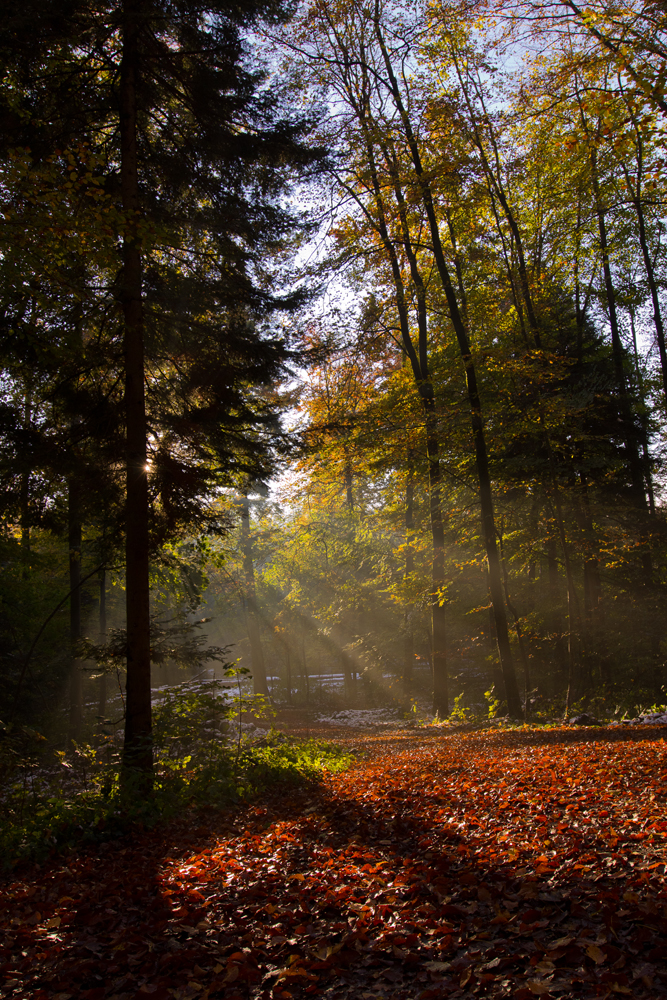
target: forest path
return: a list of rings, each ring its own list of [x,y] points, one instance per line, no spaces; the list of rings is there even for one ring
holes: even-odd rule
[[[2,996],[38,1000],[143,1000],[186,1000],[312,997],[411,1000],[445,997],[634,997],[667,996],[667,896],[665,889],[667,754],[664,729],[634,729],[344,732],[338,738],[365,751],[347,772],[295,791],[282,788],[247,807],[205,817],[184,816],[178,823],[21,871],[0,892],[0,920],[5,926]]]

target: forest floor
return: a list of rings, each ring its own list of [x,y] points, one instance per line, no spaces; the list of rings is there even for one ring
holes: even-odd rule
[[[4,934],[0,996],[36,1000],[144,1000],[255,1000],[319,997],[364,1000],[428,1000],[441,997],[577,998],[630,996],[637,999],[667,996],[667,893],[665,889],[667,772],[666,728],[454,730],[336,730],[292,714],[290,728],[301,736],[331,736],[359,754],[349,770],[295,790],[276,787],[254,803],[222,813],[185,815],[166,826],[15,871],[0,887],[0,923]]]

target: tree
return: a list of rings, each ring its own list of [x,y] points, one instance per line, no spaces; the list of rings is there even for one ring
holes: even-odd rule
[[[410,85],[407,64],[419,53],[421,22],[413,23],[392,7],[376,4],[373,11],[351,2],[338,16],[314,6],[303,16],[302,38],[298,56],[345,109],[345,129],[336,128],[345,145],[340,157],[354,164],[338,181],[343,192],[355,202],[373,235],[373,257],[381,249],[394,286],[401,342],[410,363],[423,403],[427,430],[433,542],[433,622],[434,702],[437,712],[447,713],[447,698],[443,588],[444,549],[436,399],[429,364],[428,321],[422,268],[432,266],[440,281],[444,303],[461,360],[468,399],[471,433],[478,479],[483,534],[488,562],[491,600],[509,710],[514,716],[520,714],[520,702],[508,634],[497,545],[487,447],[475,360],[464,313],[464,302],[452,279],[451,256],[457,257],[455,247],[445,246],[441,232],[447,232],[447,218],[432,182],[431,152],[421,139],[417,94]],[[408,293],[403,273],[404,262],[414,299],[418,334],[416,347],[411,336]],[[409,206],[418,210],[417,236],[412,233],[408,222]],[[429,264],[425,264],[423,246],[427,246]]]
[[[125,764],[146,773],[151,771],[149,556],[168,531],[201,517],[199,501],[215,482],[231,481],[237,472],[262,473],[268,468],[269,430],[276,430],[276,399],[267,392],[290,355],[284,340],[270,330],[270,317],[277,308],[293,309],[298,299],[272,284],[263,262],[280,253],[295,220],[283,197],[286,182],[317,158],[299,142],[305,125],[285,113],[278,88],[265,87],[266,74],[251,67],[247,30],[263,18],[276,21],[287,15],[281,3],[248,2],[240,6],[192,2],[174,5],[131,0],[107,8],[74,2],[60,20],[49,7],[33,26],[43,62],[34,61],[11,77],[4,104],[26,109],[27,127],[14,135],[74,135],[94,148],[109,196],[112,227],[94,258],[111,320],[104,332],[114,374],[124,387],[117,428],[124,436],[127,618],[127,682]],[[15,10],[8,31],[29,30]],[[72,96],[72,104],[54,102],[52,94]]]

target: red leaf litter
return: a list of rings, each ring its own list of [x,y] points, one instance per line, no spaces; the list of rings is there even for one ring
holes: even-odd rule
[[[346,734],[346,740],[364,752],[353,768],[312,788],[275,791],[257,804],[227,813],[195,818],[15,873],[0,890],[3,934],[1,996],[37,1000],[168,1000],[330,997],[427,999],[445,997],[615,997],[650,998],[667,996],[667,896],[665,892],[667,761],[663,730],[539,730]]]

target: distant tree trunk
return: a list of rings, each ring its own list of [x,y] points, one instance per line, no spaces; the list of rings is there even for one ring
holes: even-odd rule
[[[353,695],[353,681],[351,659],[348,653],[344,651],[341,651],[341,668],[343,673],[344,683],[345,698],[348,703],[352,701]]]
[[[106,643],[107,631],[106,600],[106,571],[103,567],[99,573],[99,640],[101,644]],[[98,716],[103,719],[106,714],[107,686],[107,675],[103,671],[99,678],[98,703]]]
[[[556,524],[561,545],[566,573],[568,605],[568,680],[565,709],[566,718],[579,692],[580,678],[580,655],[581,621],[579,603],[576,591],[566,534],[559,490],[554,471],[552,467],[553,500],[556,518]],[[547,434],[546,438],[549,448],[550,461],[553,467],[553,458]]]
[[[639,361],[639,356],[636,333],[634,307],[628,309],[630,320],[635,368],[635,374],[641,407],[640,413],[642,433],[641,439],[646,489],[650,513],[653,517],[656,511],[654,486],[651,471],[651,464],[649,448],[649,430],[647,414],[646,392]]]
[[[635,132],[636,144],[636,171],[633,178],[633,172],[624,160],[620,163],[637,217],[639,242],[654,314],[654,323],[659,354],[665,405],[667,406],[667,347],[665,341],[665,331],[661,308],[659,287],[655,272],[655,268],[647,238],[642,190],[644,178],[644,131],[633,106],[632,98],[625,101]]]
[[[241,538],[246,598],[245,603],[247,628],[251,654],[251,665],[254,693],[259,695],[269,696],[264,656],[261,640],[257,608],[252,544],[250,536],[249,513],[249,501],[246,494],[242,500],[241,523]]]
[[[522,715],[521,702],[510,646],[497,547],[490,474],[483,419],[474,363],[467,333],[447,266],[431,189],[425,175],[417,142],[409,117],[403,104],[398,85],[384,41],[376,23],[376,32],[383,56],[393,96],[402,119],[428,223],[436,267],[442,286],[464,367],[479,488],[482,528],[489,568],[489,583],[500,659],[506,696],[510,715],[517,718]],[[436,676],[437,655],[442,657],[444,664],[444,607],[434,600],[434,681]],[[444,533],[436,522],[433,529],[434,539],[434,584],[436,573],[441,568],[435,563],[442,551],[442,576],[444,584]],[[429,451],[429,467],[436,475],[437,493],[439,502],[440,470],[435,465],[436,454]],[[429,438],[429,399],[423,395],[427,413],[427,441]],[[432,409],[432,428],[435,429],[435,413]],[[446,666],[442,673],[446,679]],[[437,447],[437,437],[432,439]]]
[[[287,701],[290,706],[292,703],[292,680],[291,657],[291,652],[289,643],[286,643],[286,679]]]
[[[489,631],[492,662],[492,672],[494,693],[499,703],[499,709],[507,712],[507,705],[505,697],[505,689],[502,669],[497,654],[498,651],[495,618],[492,605],[490,601],[490,592],[488,609],[489,617]],[[488,585],[488,572],[487,574],[487,587]]]
[[[432,193],[422,162],[418,144],[409,116],[403,103],[399,86],[383,36],[376,20],[376,35],[383,57],[392,94],[401,118],[419,187],[422,202],[428,222],[436,268],[439,275],[464,367],[470,412],[472,436],[479,482],[482,528],[489,568],[489,582],[500,658],[509,712],[512,717],[521,717],[521,701],[510,647],[497,546],[491,485],[483,418],[473,359],[467,332],[448,270]],[[439,649],[439,643],[434,637],[434,650]]]
[[[20,517],[22,574],[24,578],[28,577],[30,562],[30,470],[26,469],[21,473],[20,488]],[[26,431],[30,427],[31,419],[31,392],[26,388],[24,403],[23,426]]]
[[[559,689],[562,682],[562,674],[567,672],[567,655],[564,644],[563,631],[563,623],[561,609],[561,593],[559,585],[559,577],[557,555],[557,538],[551,532],[547,539],[547,579],[550,628],[554,638],[553,653],[553,666],[558,677],[555,688]]]
[[[68,492],[68,518],[70,609],[70,638],[72,650],[69,696],[69,735],[72,740],[78,739],[81,734],[83,710],[83,686],[82,663],[74,654],[74,649],[81,636],[81,561],[82,535],[78,491],[77,486],[70,481]]]
[[[409,587],[414,571],[414,550],[412,544],[412,538],[414,530],[414,473],[412,448],[408,450],[406,490],[405,525],[406,533],[405,579]],[[402,688],[403,698],[407,701],[412,694],[414,658],[414,635],[412,623],[412,609],[410,605],[405,614],[404,657],[402,679]]]
[[[439,446],[435,430],[436,417],[434,406],[427,409],[426,427],[429,476],[429,493],[432,543],[433,541],[431,607],[432,621],[433,710],[437,716],[446,717],[448,713],[448,678],[446,648],[446,609],[443,591],[445,584],[445,542],[441,492],[442,482],[439,455]]]
[[[593,667],[596,662],[601,664],[605,661],[604,652],[604,633],[600,626],[601,585],[599,567],[599,555],[594,530],[585,474],[581,472],[580,477],[582,490],[579,523],[584,535],[584,553],[583,576],[584,602],[582,660],[586,669],[586,681],[589,688],[593,685]]]
[[[605,298],[611,333],[612,353],[620,402],[624,444],[629,466],[633,496],[637,507],[646,511],[646,497],[642,463],[639,455],[625,368],[625,355],[619,329],[615,290],[612,275],[606,221],[606,214],[600,190],[596,147],[592,143],[590,151],[591,178],[597,219],[604,280]],[[652,567],[650,554],[646,553],[643,558],[644,571],[650,581],[652,575]]]
[[[403,232],[403,247],[410,263],[410,271],[417,298],[417,316],[419,331],[418,352],[412,343],[408,307],[401,267],[396,248],[390,236],[386,221],[384,202],[370,133],[366,132],[367,150],[378,215],[378,231],[390,261],[396,294],[396,302],[401,330],[405,365],[409,361],[422,402],[426,428],[431,530],[433,550],[432,561],[431,594],[432,636],[431,657],[433,688],[433,711],[437,716],[446,717],[448,713],[448,681],[446,651],[446,611],[442,593],[445,584],[444,571],[444,533],[441,503],[441,476],[437,430],[437,418],[434,393],[429,374],[427,313],[425,289],[410,236],[402,191],[396,173],[395,190]],[[362,116],[362,126],[367,126]]]
[[[122,10],[122,52],[120,76],[120,166],[122,205],[125,224],[123,231],[121,297],[124,321],[126,452],[126,579],[127,649],[126,713],[123,760],[124,768],[144,773],[152,781],[153,759],[152,745],[149,556],[149,517],[144,357],[144,324],[142,278],[142,247],[139,229],[141,206],[139,187],[137,133],[137,93],[140,72],[139,37],[140,4],[134,0],[124,0]]]
[[[302,664],[304,684],[305,702],[308,707],[310,700],[309,675],[306,651],[305,637],[302,637],[301,647],[302,659]]]
[[[530,670],[528,658],[524,643],[519,614],[510,597],[509,584],[509,579],[504,556],[504,548],[503,544],[504,526],[501,518],[500,541],[500,554],[507,607],[514,619],[515,629],[524,671],[524,717],[527,721],[529,717],[529,694],[531,689]]]
[[[344,473],[346,500],[346,505],[349,512],[354,512],[353,482],[353,476],[351,464],[347,451],[345,447],[345,462]]]

